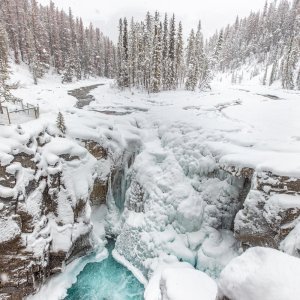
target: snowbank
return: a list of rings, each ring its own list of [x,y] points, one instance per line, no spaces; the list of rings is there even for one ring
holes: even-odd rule
[[[225,268],[221,274],[219,282],[219,294],[233,300],[296,300],[300,295],[300,260],[276,250],[268,248],[255,247],[247,250],[244,254],[232,260]]]
[[[161,264],[154,273],[145,291],[145,300],[159,300],[163,299],[168,300],[215,300],[217,292],[217,284],[209,276],[202,272],[194,269],[192,266],[186,263],[174,262],[167,264]]]

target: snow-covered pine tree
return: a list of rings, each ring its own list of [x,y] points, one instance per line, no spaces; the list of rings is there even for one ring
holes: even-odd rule
[[[184,54],[183,31],[182,24],[183,23],[179,22],[177,34],[176,45],[176,77],[177,81],[176,84],[180,86],[183,84],[185,75],[185,71]]]
[[[138,58],[138,36],[137,27],[135,23],[133,18],[132,17],[130,25],[129,44],[129,63],[130,81],[133,86],[136,86],[137,82],[137,78]]]
[[[215,52],[214,55],[216,60],[218,59],[221,51],[223,42],[224,42],[223,37],[223,30],[221,30],[219,34],[218,40],[215,48]]]
[[[199,20],[197,31],[195,38],[195,48],[197,64],[197,67],[195,71],[195,76],[197,76],[198,84],[199,89],[202,90],[208,88],[209,88],[210,74],[209,68],[210,68],[208,60],[204,53],[203,36],[201,30],[201,23]]]
[[[17,65],[21,61],[28,64],[33,75],[35,83],[53,66],[58,74],[66,73],[67,69],[70,69],[70,65],[75,65],[75,78],[81,78],[81,73],[90,76],[100,74],[99,69],[101,64],[101,72],[104,73],[105,63],[115,67],[114,59],[116,58],[114,46],[108,38],[111,49],[107,53],[110,57],[104,57],[105,42],[102,34],[97,34],[98,29],[92,28],[85,28],[80,18],[75,20],[71,13],[67,14],[63,11],[59,11],[51,0],[49,6],[40,6],[36,0],[4,0],[0,2],[1,20],[7,32],[10,52],[14,60]],[[101,47],[102,55],[98,55]],[[69,57],[72,53],[72,59]]]
[[[282,68],[282,87],[288,89],[294,89],[295,85],[294,78],[294,74],[296,67],[297,62],[299,58],[299,48],[298,43],[294,37],[291,40],[286,53],[283,59]]]
[[[167,88],[168,90],[172,90],[176,89],[177,80],[176,67],[176,28],[175,21],[175,17],[174,13],[171,19],[170,18],[169,31],[168,54],[168,71],[167,84]]]
[[[137,41],[138,45],[137,46],[138,50],[137,65],[137,73],[136,78],[137,76],[136,82],[137,82],[136,86],[140,88],[144,88],[144,72],[145,64],[144,66],[145,58],[145,51],[144,34],[144,27],[145,27],[144,23],[138,23],[137,25],[136,23],[137,29]]]
[[[116,66],[115,63],[115,49],[113,44],[111,40],[105,39],[104,42],[105,47],[104,48],[104,62],[103,66],[104,68],[104,72],[102,76],[108,77],[109,78],[113,78],[115,75]]]
[[[161,62],[162,54],[162,45],[161,43],[162,25],[159,21],[159,15],[157,11],[155,14],[154,27],[153,50],[152,64],[151,81],[151,86],[150,91],[156,93],[160,91],[161,87],[161,70],[162,60]]]
[[[35,53],[35,80],[42,77],[48,70],[50,66],[50,55],[48,51],[48,47],[45,45],[48,43],[48,39],[45,27],[45,23],[41,22],[41,20],[39,16],[41,12],[39,8],[36,0],[31,0],[31,20],[30,25]]]
[[[83,23],[83,21],[80,17],[78,21],[76,24],[76,29],[78,41],[79,54],[79,58],[81,70],[81,73],[84,74],[84,70],[86,69],[86,52],[85,54],[86,48],[85,31]]]
[[[9,79],[9,74],[8,53],[8,39],[6,30],[3,24],[0,19],[0,102],[3,102],[9,95],[9,88],[7,84],[7,80]]]
[[[295,0],[291,1],[282,0],[269,3],[271,4],[266,3],[262,12],[252,12],[248,17],[241,19],[237,18],[235,23],[227,26],[220,31],[223,35],[220,40],[220,32],[212,36],[207,43],[206,53],[209,53],[211,57],[214,57],[214,67],[217,71],[228,72],[233,71],[245,64],[252,64],[251,77],[258,75],[258,70],[265,70],[265,66],[271,66],[270,73],[270,77],[266,84],[271,84],[276,80],[280,79],[284,88],[297,88],[296,82],[299,63],[300,59],[298,54],[300,51],[298,47],[297,37],[300,31],[299,23],[300,9],[300,0]]]
[[[189,37],[187,53],[188,53],[187,69],[188,67],[187,74],[187,78],[185,84],[185,89],[187,90],[194,91],[196,88],[198,80],[198,60],[196,55],[195,34],[193,29],[192,29]]]
[[[28,60],[29,68],[33,76],[34,85],[35,84],[39,83],[38,82],[39,75],[41,74],[40,69],[41,66],[40,66],[34,44],[34,39],[32,35],[32,33],[29,29],[27,39],[27,44]]]
[[[276,59],[273,64],[272,67],[271,73],[269,81],[269,85],[271,86],[273,84],[277,77],[277,73],[278,63],[277,59]]]
[[[168,83],[169,65],[168,51],[169,47],[168,39],[169,35],[168,22],[168,18],[167,14],[165,14],[163,26],[163,30],[162,49],[162,81],[163,89],[166,90],[167,88]]]
[[[128,87],[130,86],[129,69],[129,58],[128,39],[128,23],[126,18],[124,18],[124,23],[123,21],[124,26],[123,31],[123,45],[122,43],[123,48],[122,67],[123,86],[124,87]]]
[[[283,88],[294,89],[296,85],[296,80],[294,79],[294,75],[297,65],[297,64],[300,59],[300,0],[295,0],[293,4],[293,8],[290,13],[290,19],[294,21],[289,25],[289,29],[290,37],[289,42],[287,46],[286,52],[283,59],[282,78],[282,84]]]
[[[59,32],[57,16],[58,15],[55,9],[54,3],[50,0],[50,6],[48,10],[48,15],[47,19],[48,23],[48,32],[50,47],[51,64],[55,69],[58,74],[61,74],[62,66],[62,56],[60,47],[59,42]]]
[[[23,61],[25,61],[27,52],[26,49],[26,32],[27,28],[26,23],[26,14],[27,4],[23,5],[23,1],[21,0],[15,0],[15,5],[14,5],[16,17],[17,32],[18,44],[22,62]]]
[[[17,35],[18,29],[17,31],[18,26],[16,22],[14,7],[14,5],[13,1],[7,0],[1,0],[0,3],[1,19],[3,19],[4,25],[5,25],[8,38],[10,47],[12,49],[15,63],[18,64],[20,63],[20,54]]]
[[[150,91],[151,87],[151,78],[152,64],[151,66],[152,60],[151,62],[153,51],[153,47],[156,47],[153,43],[154,28],[153,23],[153,18],[150,13],[151,12],[147,12],[146,17],[144,29],[144,72],[144,86],[147,91]]]
[[[117,58],[118,56],[117,63],[117,82],[119,87],[123,87],[123,77],[122,70],[123,52],[123,21],[121,18],[119,21],[119,35],[117,47]]]
[[[123,19],[125,20],[120,19],[119,24],[119,31],[118,52],[118,69],[117,82],[119,87],[121,88],[128,87],[130,86],[129,61],[129,44],[128,27],[128,23],[126,18]]]
[[[65,123],[64,117],[62,113],[60,111],[57,116],[56,124],[58,129],[59,129],[64,136],[66,133],[66,128],[67,130]]]
[[[82,78],[82,72],[80,62],[79,52],[80,53],[77,35],[76,30],[76,26],[72,11],[71,12],[71,7],[69,10],[69,21],[71,40],[71,44],[70,55],[74,65],[74,72],[77,80],[83,79]],[[95,74],[97,72],[94,70],[93,74]],[[96,65],[94,61],[94,66]]]

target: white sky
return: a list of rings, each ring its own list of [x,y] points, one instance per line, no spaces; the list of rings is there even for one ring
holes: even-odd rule
[[[117,27],[119,18],[124,17],[131,18],[131,16],[138,20],[142,20],[148,10],[152,12],[156,10],[162,13],[166,12],[170,14],[174,12],[177,19],[182,21],[185,34],[189,32],[191,28],[196,27],[199,19],[202,21],[202,26],[205,37],[212,35],[217,30],[229,23],[233,23],[237,15],[242,16],[247,16],[251,11],[257,11],[263,8],[265,0],[172,0],[174,1],[166,0],[52,0],[58,7],[66,10],[70,7],[72,8],[74,15],[82,17],[85,23],[93,22],[93,24],[101,29],[103,33],[109,36],[116,42],[117,36]],[[37,0],[42,4],[48,4],[50,0]]]

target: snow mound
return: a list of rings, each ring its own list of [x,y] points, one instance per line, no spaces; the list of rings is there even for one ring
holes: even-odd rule
[[[181,271],[174,272],[174,270],[170,268],[165,270],[162,274],[161,283],[161,288],[163,296],[163,299],[170,300],[187,300],[185,299],[194,300],[215,300],[217,292],[217,285],[209,276],[202,272],[192,269],[185,268],[180,270]]]
[[[243,254],[230,262],[221,273],[219,283],[219,293],[221,297],[224,296],[232,300],[293,300],[298,298],[300,294],[300,261],[299,259],[270,248],[255,247],[248,250]]]
[[[179,262],[173,257],[161,257],[158,262],[159,264],[152,276],[146,288],[144,296],[146,300],[199,300],[215,300],[217,293],[217,285],[214,280],[204,273],[193,268],[190,264],[183,262]]]

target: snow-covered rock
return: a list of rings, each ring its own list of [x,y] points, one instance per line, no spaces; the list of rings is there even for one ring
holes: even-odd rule
[[[51,275],[60,272],[66,264],[87,253],[95,247],[104,248],[105,229],[95,231],[102,234],[96,237],[92,235],[93,226],[92,221],[98,226],[98,222],[104,221],[104,214],[101,220],[91,220],[92,216],[91,205],[105,203],[108,187],[108,179],[111,174],[112,170],[128,168],[127,164],[134,154],[139,145],[138,136],[133,134],[134,130],[126,135],[126,130],[120,131],[111,129],[107,139],[109,123],[104,127],[101,119],[97,124],[97,118],[93,119],[92,126],[89,130],[89,120],[71,115],[65,117],[68,128],[67,134],[62,136],[55,125],[55,115],[46,120],[42,118],[19,126],[11,126],[0,132],[0,233],[0,266],[1,274],[6,274],[7,280],[0,286],[0,296],[10,297],[12,293],[21,298],[35,291]],[[114,174],[116,187],[118,183],[118,176]],[[87,134],[81,133],[84,126]]]
[[[153,275],[146,288],[145,293],[145,300],[196,300],[200,299],[207,300],[215,300],[217,293],[217,286],[216,282],[203,272],[196,270],[190,265],[186,263],[170,262],[167,264],[162,264]]]
[[[161,282],[160,286],[162,293],[162,299],[169,300],[183,300],[187,299],[192,300],[196,300],[200,299],[207,300],[215,300],[217,292],[217,285],[209,276],[204,273],[197,270],[191,269],[182,269],[179,271],[175,271],[171,269],[166,269],[162,274]]]
[[[300,292],[300,260],[296,258],[273,249],[267,248],[255,247],[248,250],[243,254],[230,262],[221,273],[219,281],[219,299],[223,299],[238,300],[294,300],[299,298]]]
[[[245,200],[243,208],[239,211],[235,219],[235,235],[246,247],[253,246],[268,246],[274,248],[279,248],[281,243],[297,225],[300,221],[300,191],[299,178],[283,176],[278,176],[268,172],[254,173],[252,187]],[[294,250],[288,250],[291,246],[292,239],[290,235],[289,242],[290,246],[282,245],[282,249],[286,249],[290,253],[295,253],[300,244],[295,241],[293,244]]]

